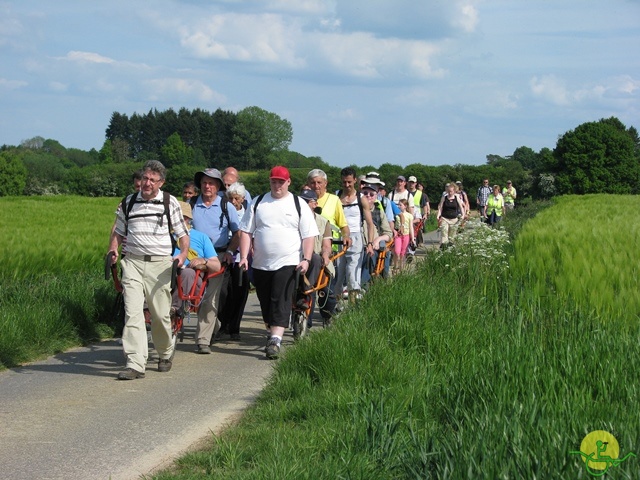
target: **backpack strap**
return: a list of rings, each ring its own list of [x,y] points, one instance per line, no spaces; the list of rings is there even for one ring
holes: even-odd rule
[[[230,219],[228,211],[228,202],[224,196],[225,195],[220,195],[220,203],[221,213],[219,221],[219,229],[222,229],[224,222],[225,217],[228,225],[230,225]],[[197,203],[198,195],[190,198],[188,202],[193,209]],[[243,204],[246,209],[246,198]]]
[[[175,250],[177,244],[172,233],[173,227],[170,212],[170,200],[171,196],[169,192],[163,190],[163,198],[162,202],[163,206],[163,213],[159,217],[159,225],[162,226],[166,216],[167,220],[168,229],[171,240],[173,250]],[[132,209],[135,203],[144,203],[144,201],[138,201],[138,193],[134,193],[129,196],[124,197],[121,202],[121,209],[124,214],[125,232],[125,237],[128,233],[128,223]],[[159,216],[156,214],[140,214],[135,217],[152,216]],[[128,204],[126,199],[130,197]]]
[[[301,208],[300,199],[298,195],[292,194],[294,198],[294,203],[300,219],[301,217]],[[266,194],[263,193],[256,198],[252,205],[253,206],[254,214],[254,216],[258,205],[262,200]]]

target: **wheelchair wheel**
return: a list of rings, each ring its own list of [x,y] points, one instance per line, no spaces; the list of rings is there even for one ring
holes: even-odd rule
[[[308,332],[307,317],[304,312],[294,312],[292,320],[293,322],[293,336],[295,340],[297,340],[305,336]]]

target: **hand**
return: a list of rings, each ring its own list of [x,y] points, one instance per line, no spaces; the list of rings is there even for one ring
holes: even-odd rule
[[[116,263],[117,263],[118,257],[118,251],[116,250],[112,250],[108,252],[107,255],[110,255],[111,259],[111,263],[112,265]]]
[[[203,258],[194,258],[189,264],[190,267],[195,270],[206,270],[207,268],[207,260]]]
[[[352,245],[352,239],[349,237],[343,237],[343,245],[348,248]]]
[[[242,270],[247,271],[248,269],[248,262],[247,258],[244,258],[239,261],[238,265]]]
[[[222,258],[222,262],[228,265],[232,265],[234,262],[234,257],[232,253],[228,251],[227,251],[223,254]]]
[[[299,265],[295,268],[300,271],[301,274],[305,274],[308,270],[309,266],[309,261],[305,259],[304,259],[298,264]]]
[[[187,256],[187,252],[183,252],[185,253],[181,253],[173,258],[173,260],[178,260],[178,264],[177,267],[179,268],[183,266],[185,262]]]

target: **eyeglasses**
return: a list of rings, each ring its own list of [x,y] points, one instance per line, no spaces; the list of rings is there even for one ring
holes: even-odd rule
[[[143,176],[142,178],[142,182],[148,182],[152,185],[154,185],[163,180],[161,179],[153,179],[146,176]]]
[[[373,197],[377,195],[375,191],[367,191],[362,193],[364,194],[362,195],[369,197]]]

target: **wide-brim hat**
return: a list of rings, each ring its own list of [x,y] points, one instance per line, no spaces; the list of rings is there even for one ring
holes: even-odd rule
[[[378,192],[379,188],[380,185],[377,183],[365,183],[362,187],[361,189],[370,189],[376,192]]]
[[[376,191],[379,186],[385,186],[385,184],[383,181],[382,182],[378,176],[373,176],[369,174],[365,177],[364,182],[367,184],[373,184],[378,186],[376,189]]]
[[[185,217],[189,217],[187,218],[193,219],[193,216],[192,209],[189,203],[181,201],[178,201],[179,204],[182,212],[182,216]]]
[[[215,179],[220,182],[220,186],[219,191],[225,191],[226,189],[222,176],[219,170],[215,168],[208,168],[203,171],[197,172],[194,177],[194,183],[197,188],[201,190],[201,181],[203,176],[207,176]]]

